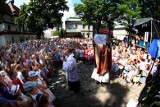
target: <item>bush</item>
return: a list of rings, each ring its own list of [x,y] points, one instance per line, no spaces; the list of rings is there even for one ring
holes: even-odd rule
[[[52,36],[60,36],[60,31],[57,30],[57,31],[52,32]]]
[[[25,37],[24,36],[20,36],[19,38],[20,42],[24,42],[25,41]]]

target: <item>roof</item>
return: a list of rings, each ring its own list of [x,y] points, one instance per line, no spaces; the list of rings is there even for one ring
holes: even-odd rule
[[[5,4],[5,11],[6,9],[5,13],[9,15],[14,15],[18,16],[18,15],[20,11],[20,9],[11,2],[7,3],[9,4]]]
[[[81,19],[77,16],[73,17],[66,18],[68,19],[65,21],[81,21]]]
[[[115,25],[114,29],[118,29],[125,28],[125,26],[120,23],[115,21],[114,23]]]
[[[152,20],[154,19],[150,17],[147,18],[144,18],[138,19],[135,21],[134,26],[137,26],[143,24]]]
[[[81,21],[81,19],[76,19],[78,18],[72,19],[69,18],[65,21]]]

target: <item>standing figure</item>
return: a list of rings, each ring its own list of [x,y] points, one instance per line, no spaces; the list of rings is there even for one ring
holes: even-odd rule
[[[77,65],[75,57],[74,59],[74,54],[72,53],[72,49],[67,49],[65,53],[65,55],[67,55],[68,56],[66,60],[64,58],[63,63],[63,70],[67,72],[68,85],[70,89],[74,91],[76,94],[79,90],[80,86],[80,84],[78,76]]]
[[[91,77],[97,81],[101,83],[109,83],[110,79],[109,81],[109,74],[111,70],[112,64],[112,52],[111,41],[110,43],[109,38],[105,38],[107,39],[103,41],[106,41],[106,44],[96,44],[95,47],[95,54],[96,68],[95,68]]]

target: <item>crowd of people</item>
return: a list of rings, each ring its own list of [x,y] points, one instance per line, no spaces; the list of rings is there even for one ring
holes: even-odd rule
[[[21,43],[14,43],[3,46],[0,47],[0,91],[1,95],[0,100],[0,107],[15,107],[18,105],[21,107],[28,107],[26,106],[35,107],[53,107],[55,106],[54,102],[56,98],[49,88],[47,84],[50,80],[50,77],[54,76],[58,69],[62,69],[62,68],[71,73],[68,75],[76,75],[74,79],[71,77],[68,78],[68,85],[76,92],[79,90],[73,88],[80,87],[78,76],[78,74],[73,74],[73,72],[70,72],[75,70],[76,65],[74,65],[72,69],[69,69],[70,65],[64,66],[62,62],[66,60],[66,49],[70,59],[67,61],[71,60],[75,63],[74,57],[78,63],[80,61],[86,64],[90,64],[94,62],[94,51],[92,41],[92,39],[68,38],[63,39],[61,38],[52,38],[54,39],[35,40],[31,40]],[[135,84],[139,85],[144,84],[146,79],[149,74],[154,75],[156,71],[159,61],[157,58],[154,62],[148,52],[144,49],[133,46],[128,48],[124,45],[123,41],[112,46],[112,71],[111,73],[126,81],[129,84]]]
[[[125,43],[124,42],[120,42],[119,45],[111,47],[113,48],[112,53],[112,71],[113,71],[115,76],[118,76],[121,80],[125,82],[129,85],[131,86],[135,85],[140,86],[144,84],[145,83],[148,76],[149,75],[151,75],[153,78],[156,73],[157,69],[158,68],[156,67],[160,65],[160,63],[159,59],[152,59],[150,55],[147,51],[146,49],[140,47],[136,47],[134,44],[132,47],[126,47]]]
[[[60,38],[52,38],[54,39],[36,40],[31,40],[21,43],[17,43],[9,44],[5,46],[1,46],[0,49],[0,91],[1,95],[0,100],[0,106],[3,107],[15,107],[18,105],[21,107],[28,107],[26,106],[35,107],[53,107],[55,106],[54,102],[56,98],[52,92],[50,90],[46,84],[50,81],[50,77],[54,76],[58,69],[61,69],[63,65],[63,60],[65,59],[66,55],[65,51],[69,49],[71,50],[67,52],[71,54],[73,54],[77,61],[88,62],[90,62],[93,55],[93,49],[92,40],[87,39],[69,38],[62,39]],[[74,88],[74,80],[73,82],[71,77],[68,80],[68,85],[72,88]],[[78,91],[78,89],[73,89],[73,91]]]

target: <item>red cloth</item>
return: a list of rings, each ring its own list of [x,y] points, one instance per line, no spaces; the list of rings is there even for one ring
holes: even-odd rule
[[[139,58],[141,61],[143,59],[143,55],[140,55]]]
[[[107,72],[110,72],[112,65],[112,52],[111,47],[109,51],[106,47],[103,47],[100,52],[100,56],[98,57],[100,57],[100,61],[99,66],[97,70],[97,72],[99,75],[103,75]],[[107,52],[105,55],[106,50]]]
[[[84,58],[87,59],[88,59],[88,49],[84,49]]]
[[[12,79],[12,83],[15,85],[19,85],[21,90],[24,90],[22,82],[18,79],[14,79],[13,81]]]

